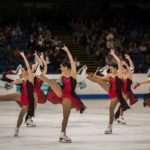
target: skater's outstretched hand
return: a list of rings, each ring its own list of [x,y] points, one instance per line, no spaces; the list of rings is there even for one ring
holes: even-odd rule
[[[66,51],[65,52],[69,51],[68,47],[64,45],[64,47],[62,47],[62,50]]]
[[[110,50],[110,55],[115,55],[115,50],[113,49]]]
[[[37,56],[38,55],[36,50],[35,52],[34,50],[34,54],[32,54]]]
[[[42,59],[44,59],[44,54],[45,53],[41,52],[40,57]]]
[[[130,59],[130,55],[126,54],[124,54],[124,55],[126,59]]]
[[[140,86],[140,83],[139,82],[135,84],[134,89],[135,89]]]
[[[20,51],[20,55],[22,56],[25,56],[24,51]]]

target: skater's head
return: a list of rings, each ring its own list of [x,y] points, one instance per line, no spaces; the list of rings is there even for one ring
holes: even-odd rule
[[[27,67],[26,66],[22,66],[21,71],[21,75],[22,77],[26,75],[27,75],[28,71],[27,72]]]
[[[121,66],[121,70],[120,70],[123,74],[127,74],[129,71],[127,66],[129,66],[129,64],[124,60],[123,60],[120,62]]]
[[[34,73],[37,67],[36,68],[36,64],[32,63],[30,63],[30,67],[33,73]]]
[[[36,71],[37,66],[38,65],[33,62],[35,61],[30,61],[29,64],[31,69],[33,73]]]
[[[64,60],[61,64],[60,66],[60,70],[63,72],[67,72],[71,69],[71,65],[69,61],[68,60]]]
[[[128,70],[126,66],[127,65],[122,65],[121,70],[122,73],[125,74],[129,71]]]
[[[24,68],[22,68],[21,71],[22,72],[21,75],[24,76],[28,73],[26,69]]]
[[[109,66],[109,72],[111,73],[115,73],[116,72],[118,68],[117,64],[113,63],[110,65]]]

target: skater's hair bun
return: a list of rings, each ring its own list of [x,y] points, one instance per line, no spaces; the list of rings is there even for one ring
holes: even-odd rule
[[[117,69],[118,69],[118,65],[115,63],[110,64],[109,66],[114,68]]]
[[[70,60],[64,59],[66,60],[63,60],[61,64],[63,67],[68,67],[66,68],[71,69],[71,65],[69,61]]]
[[[126,65],[122,65],[123,68],[126,69],[127,69]]]
[[[22,67],[26,72],[27,70],[27,69],[26,65],[22,65]]]

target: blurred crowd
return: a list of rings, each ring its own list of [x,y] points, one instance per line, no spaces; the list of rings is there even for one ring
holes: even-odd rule
[[[105,10],[103,9],[101,13],[92,13],[88,11],[74,15],[63,14],[58,12],[54,12],[51,16],[49,14],[42,16],[42,21],[34,18],[26,20],[25,19],[19,20],[0,19],[0,73],[7,70],[11,69],[15,69],[18,65],[24,63],[18,51],[23,50],[26,54],[27,58],[31,61],[35,61],[33,55],[34,51],[40,52],[44,52],[46,60],[48,64],[48,73],[59,73],[59,66],[61,61],[66,58],[65,54],[61,49],[62,43],[57,37],[52,34],[54,28],[56,29],[61,27],[66,30],[72,33],[72,35],[75,41],[84,46],[88,54],[93,57],[97,60],[100,66],[103,66],[110,63],[114,61],[109,54],[109,50],[112,48],[116,50],[119,56],[123,58],[123,54],[126,53],[130,55],[132,60],[135,65],[135,72],[142,73],[146,73],[150,65],[150,27],[150,21],[148,20],[149,16],[147,15],[149,11],[145,11],[134,7],[132,8],[125,7],[123,8],[108,8]],[[80,66],[80,63],[76,57],[77,65]]]
[[[66,57],[65,53],[61,50],[62,43],[61,41],[56,38],[58,37],[53,36],[50,30],[47,26],[47,25],[35,20],[32,20],[32,21],[28,26],[24,26],[23,23],[19,22],[9,25],[11,24],[1,24],[0,29],[0,72],[6,71],[10,69],[15,69],[19,64],[23,64],[23,61],[21,57],[19,52],[23,50],[25,53],[27,57],[30,62],[34,63],[34,51],[37,51],[40,56],[40,52],[44,52],[46,63],[47,61],[48,67],[48,73],[59,73],[59,66],[61,61],[66,58]]]
[[[150,22],[146,22],[144,21],[148,18],[142,18],[142,13],[143,12],[132,9],[132,11],[124,9],[120,8],[122,9],[116,10],[118,9],[111,9],[111,11],[106,11],[108,12],[101,14],[103,15],[90,16],[90,14],[82,15],[78,17],[74,17],[71,22],[70,25],[72,30],[72,34],[76,42],[80,43],[81,44],[86,47],[87,53],[88,53],[94,57],[99,62],[100,66],[105,66],[103,65],[108,64],[115,60],[109,55],[109,51],[111,48],[115,49],[120,57],[123,57],[123,54],[126,53],[130,55],[135,65],[135,72],[141,73],[143,72],[147,72],[147,71],[150,66],[150,30],[149,25],[150,27]],[[145,14],[147,13],[146,11]]]

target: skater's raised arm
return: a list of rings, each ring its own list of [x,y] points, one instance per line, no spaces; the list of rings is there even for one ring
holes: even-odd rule
[[[115,54],[115,50],[111,49],[110,51],[110,55],[112,55],[116,61],[118,65],[119,71],[121,68],[121,61],[119,57]]]
[[[76,66],[72,56],[69,50],[65,45],[62,49],[66,52],[70,61],[71,65],[71,75],[75,78],[77,78],[76,71]]]
[[[28,71],[30,73],[32,73],[32,71],[30,67],[30,65],[23,51],[21,52],[20,53],[20,54],[24,60],[25,63]]]
[[[122,66],[124,65],[127,69],[129,72],[130,77],[132,78],[132,73],[130,68],[125,61],[121,61],[117,55],[116,55],[114,50],[112,48],[110,52],[110,53],[115,59],[117,62],[119,71],[118,69],[118,73],[120,74],[117,74],[122,76]]]
[[[119,57],[115,54],[115,50],[111,49],[110,51],[110,55],[112,55],[116,61],[118,66],[118,72],[121,76],[122,63],[122,62]]]
[[[36,50],[34,54],[36,58],[38,61],[38,65],[39,63],[42,67],[43,65],[43,63],[39,56],[38,55]]]
[[[124,53],[125,58],[129,61],[130,69],[132,72],[133,72],[135,68],[130,56],[131,55],[125,54]]]
[[[47,63],[44,58],[44,53],[42,52],[40,56],[40,58],[42,61],[44,65],[44,69],[43,73],[46,74],[47,72]]]
[[[124,61],[121,62],[123,66],[124,65],[127,69],[130,77],[132,80],[133,73],[131,69],[128,64]]]

